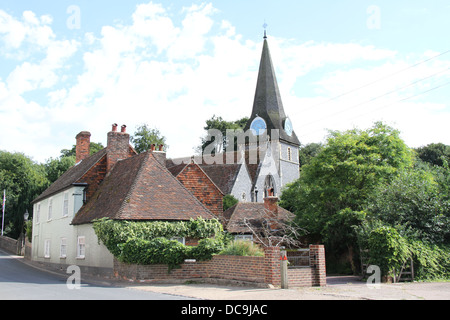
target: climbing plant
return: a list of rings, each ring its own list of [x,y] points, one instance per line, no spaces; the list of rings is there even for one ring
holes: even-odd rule
[[[216,220],[206,220],[199,218],[195,220],[171,222],[143,222],[119,221],[103,218],[94,222],[93,227],[98,238],[119,261],[132,264],[168,264],[170,269],[180,264],[186,259],[206,260],[211,259],[213,254],[220,252],[224,246],[225,237],[223,233],[223,228],[220,222]],[[200,239],[197,246],[193,247],[184,245],[178,241],[172,239],[177,237],[187,237]]]

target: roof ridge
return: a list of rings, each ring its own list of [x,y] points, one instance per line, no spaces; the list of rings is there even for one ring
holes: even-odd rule
[[[149,152],[149,154],[152,154],[153,158],[155,161],[157,166],[160,166],[162,170],[166,171],[167,174],[187,192],[192,196],[193,200],[202,206],[206,211],[208,213],[213,217],[215,217],[215,214],[210,211],[202,202],[185,187],[167,168],[167,167],[159,162],[155,157],[152,152]]]

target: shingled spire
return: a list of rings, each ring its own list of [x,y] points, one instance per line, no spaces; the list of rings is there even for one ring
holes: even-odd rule
[[[249,129],[252,122],[258,116],[264,119],[267,125],[268,133],[270,136],[271,129],[279,129],[280,140],[282,140],[295,145],[301,145],[294,131],[290,136],[284,131],[284,122],[287,118],[284,109],[273,65],[267,40],[267,36],[265,31],[264,36],[264,41],[258,76],[257,83],[252,112],[251,116],[245,128],[245,131]]]

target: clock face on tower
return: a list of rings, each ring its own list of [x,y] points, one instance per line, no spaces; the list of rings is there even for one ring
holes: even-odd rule
[[[262,118],[258,116],[252,122],[250,126],[250,129],[254,132],[252,133],[258,136],[264,133],[266,129],[267,128],[266,123]]]
[[[288,118],[286,118],[284,125],[284,129],[285,131],[288,136],[292,136],[293,130],[293,128],[291,120]]]

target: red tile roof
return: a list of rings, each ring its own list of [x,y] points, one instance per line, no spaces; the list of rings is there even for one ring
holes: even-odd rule
[[[199,217],[206,219],[214,218],[213,214],[194,196],[162,165],[158,161],[150,151],[118,162],[102,183],[97,191],[79,211],[73,220],[71,224],[84,224],[100,218],[107,217],[113,219],[136,220],[187,220]]]

